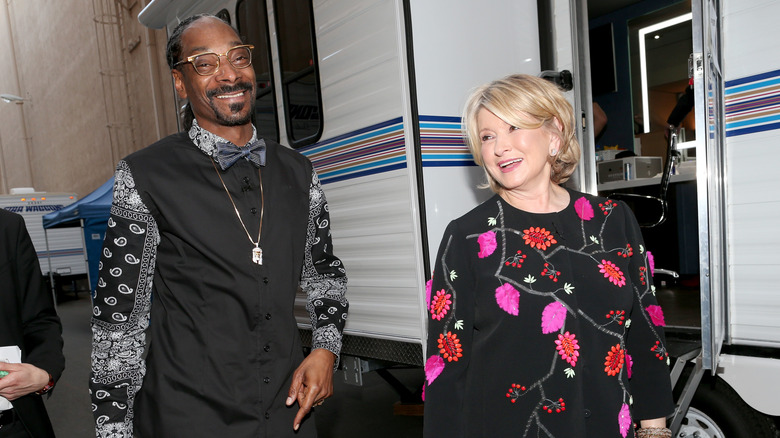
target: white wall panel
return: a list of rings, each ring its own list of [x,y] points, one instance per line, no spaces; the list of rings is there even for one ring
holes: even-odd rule
[[[481,84],[512,73],[538,74],[540,67],[536,0],[495,0],[476,4],[470,0],[417,0],[411,2],[414,50],[419,114],[459,116],[468,93],[472,89]]]
[[[331,229],[334,240],[334,250],[346,266],[348,278],[348,298],[350,302],[350,316],[344,333],[421,343],[425,332],[423,316],[423,291],[420,270],[421,262],[417,254],[420,243],[414,230],[415,224],[410,218],[414,209],[409,195],[410,189],[407,169],[393,171],[329,184],[325,186],[331,214]],[[308,320],[298,320],[304,323]]]
[[[735,129],[726,141],[727,167],[728,234],[729,284],[728,310],[730,342],[737,344],[780,346],[780,295],[775,277],[780,268],[780,256],[776,249],[780,244],[780,192],[780,174],[777,170],[778,138],[780,131],[772,129],[761,132],[741,132]],[[780,29],[776,24],[780,11],[780,2],[771,0],[725,1],[723,24],[724,74],[726,81],[736,81],[735,88],[742,88],[742,79],[780,69],[780,61],[773,55],[777,52]],[[727,121],[762,116],[755,111],[771,112],[771,107],[754,103],[754,109],[738,113],[727,109]],[[759,89],[747,90],[748,97],[740,97],[732,106],[745,106],[749,101],[762,97],[768,91]]]
[[[727,153],[729,204],[733,206],[742,206],[747,204],[780,202],[780,190],[770,189],[780,187],[780,172],[778,172],[778,162],[774,159],[766,159],[778,155],[778,130],[773,130],[747,135],[743,135],[727,138]],[[780,215],[780,211],[776,211],[775,216]]]
[[[314,10],[323,104],[324,124],[323,140],[401,116],[404,103],[401,85],[402,79],[401,55],[404,50],[397,35],[397,26],[400,19],[396,1],[367,1],[331,0],[314,2]]]
[[[777,25],[777,20],[780,15],[780,2],[773,0],[724,1],[723,38],[724,56],[725,60],[724,77],[727,81],[777,69],[778,40],[780,40],[780,29]],[[767,60],[775,60],[768,64]]]

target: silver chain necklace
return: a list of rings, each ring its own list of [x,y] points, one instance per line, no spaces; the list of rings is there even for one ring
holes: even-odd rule
[[[213,160],[212,159],[212,164],[227,195],[234,209],[236,215],[249,240],[254,246],[252,250],[252,261],[261,266],[263,262],[263,252],[259,245],[262,228],[264,210],[264,202],[262,176],[261,178],[260,169],[258,169],[258,174],[260,181],[261,207],[260,220],[260,225],[259,227],[257,241],[253,240],[244,223],[234,201],[227,188]]]

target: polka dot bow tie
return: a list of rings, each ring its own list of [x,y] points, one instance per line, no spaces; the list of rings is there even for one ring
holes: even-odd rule
[[[243,157],[254,164],[258,168],[265,165],[266,157],[266,146],[264,140],[260,139],[244,147],[239,147],[229,142],[221,142],[217,143],[217,153],[214,157],[222,170],[226,170]]]

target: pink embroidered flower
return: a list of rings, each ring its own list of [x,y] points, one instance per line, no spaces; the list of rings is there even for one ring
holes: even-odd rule
[[[432,288],[432,283],[433,277],[426,282],[425,290],[426,288],[426,304],[428,309],[430,309],[431,300]]]
[[[565,321],[566,315],[566,309],[559,301],[554,301],[546,306],[543,310],[541,324],[543,333],[547,334],[555,332],[561,329]]]
[[[448,312],[450,308],[451,300],[451,294],[447,294],[444,289],[436,292],[436,296],[432,300],[430,307],[430,311],[433,319],[437,320],[441,320]]]
[[[650,272],[651,276],[654,276],[654,258],[653,254],[649,251],[647,251],[647,253],[648,263],[650,268]]]
[[[425,368],[426,379],[429,385],[441,374],[444,369],[445,365],[444,359],[439,355],[433,355],[426,361]]]
[[[427,385],[427,384],[424,383],[422,389],[421,399],[424,403],[425,399],[425,393]]]
[[[626,280],[620,268],[610,261],[602,260],[602,263],[598,265],[600,272],[604,274],[604,277],[609,279],[609,281],[618,286],[622,286],[626,284]]]
[[[512,315],[518,316],[519,310],[519,293],[510,283],[505,283],[497,288],[495,294],[497,303],[501,309]]]
[[[490,256],[494,252],[497,247],[496,237],[495,232],[489,231],[482,234],[478,237],[478,241],[480,248],[480,250],[478,254],[479,258],[484,258]]]
[[[619,429],[622,436],[625,438],[632,423],[630,412],[628,405],[624,403],[621,408],[618,418]]]
[[[652,323],[656,326],[665,326],[665,321],[663,312],[662,308],[658,305],[648,305],[646,309],[651,319]]]
[[[626,364],[627,377],[630,379],[632,376],[632,371],[633,361],[631,355],[627,354],[625,354],[625,366]]]
[[[583,220],[591,220],[594,216],[594,211],[592,206],[588,200],[584,197],[580,197],[575,203],[575,209],[579,217]]]
[[[578,342],[575,338],[576,334],[570,334],[568,331],[563,334],[558,334],[558,338],[555,342],[558,353],[562,359],[566,360],[570,365],[575,366],[579,355],[579,348]]]

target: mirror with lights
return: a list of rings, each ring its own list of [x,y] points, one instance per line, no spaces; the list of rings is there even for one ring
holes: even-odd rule
[[[634,117],[635,149],[641,149],[641,155],[662,155],[652,149],[665,147],[664,131],[672,119],[680,128],[678,150],[684,150],[693,145],[695,138],[695,122],[693,110],[681,112],[678,104],[690,89],[690,65],[689,61],[692,51],[692,28],[690,2],[683,2],[628,21],[629,30],[631,61],[632,104]]]

